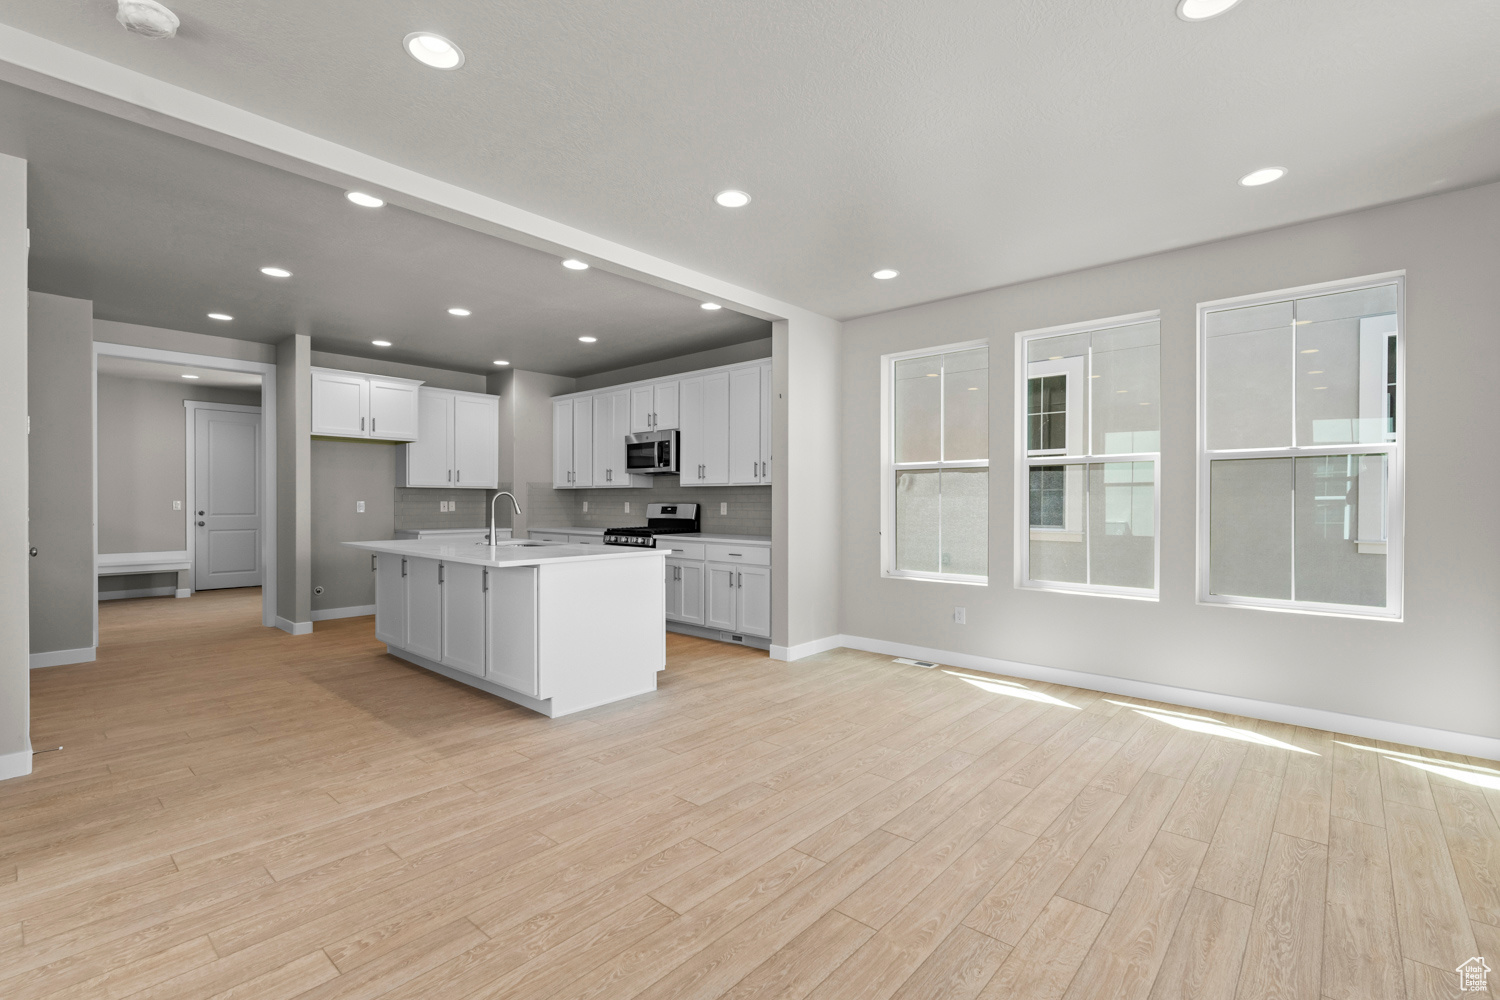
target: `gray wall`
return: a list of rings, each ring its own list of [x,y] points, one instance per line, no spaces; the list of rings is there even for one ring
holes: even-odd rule
[[[261,398],[258,390],[205,387],[100,374],[98,378],[97,412],[98,422],[99,553],[181,550],[186,548],[187,510],[172,510],[172,502],[186,499],[186,399],[259,407]]]
[[[501,478],[524,488],[516,491],[524,512],[511,522],[517,536],[523,535],[531,524],[543,525],[532,517],[533,508],[528,501],[529,490],[524,484],[546,484],[549,488],[552,481],[552,397],[576,391],[575,379],[525,371],[514,371],[511,378],[510,413],[511,426],[515,429],[511,474],[507,478],[505,467],[501,471]]]
[[[311,577],[313,588],[324,587],[324,593],[311,595],[312,611],[374,605],[374,577],[370,571],[368,554],[346,547],[342,542],[392,538],[395,528],[394,480],[398,445],[393,443],[316,438],[311,441]],[[365,513],[357,513],[357,502],[365,501]]]
[[[584,391],[648,379],[669,377],[677,374],[772,357],[773,338],[765,338],[668,359],[576,378],[575,391]]]
[[[30,562],[30,645],[33,653],[94,647],[92,524],[94,519],[93,425],[90,406],[92,366],[92,302],[32,292],[30,296],[28,372],[32,429],[30,440],[30,542],[41,554]]]
[[[27,270],[26,161],[0,154],[0,355],[12,361],[0,368],[0,466],[8,470],[0,479],[0,779],[31,772],[29,729],[29,660],[28,507],[27,370],[18,360],[27,356]]]
[[[310,336],[299,334],[288,337],[276,345],[277,383],[277,574],[276,613],[279,618],[294,625],[311,622],[311,385]]]
[[[276,361],[276,345],[112,321],[94,319],[93,324],[95,341],[259,362],[268,364]]]
[[[1500,427],[1494,382],[1500,358],[1500,185],[1490,185],[850,321],[843,344],[843,633],[1493,737],[1500,734],[1500,575],[1494,570],[1500,535],[1493,499],[1500,490],[1500,467],[1472,445],[1491,449]],[[1200,302],[1406,268],[1407,443],[1405,621],[1396,623],[1195,604],[1195,306]],[[1162,499],[1161,600],[1150,602],[1019,590],[1013,587],[1013,338],[1014,332],[1159,308],[1161,312]],[[880,577],[880,355],[982,338],[991,340],[990,586],[984,588]],[[968,625],[952,624],[953,606],[968,607]]]

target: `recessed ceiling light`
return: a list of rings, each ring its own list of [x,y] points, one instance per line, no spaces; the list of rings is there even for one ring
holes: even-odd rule
[[[1323,374],[1325,370],[1311,370],[1306,373],[1309,375]]]
[[[292,276],[292,272],[284,268],[273,266],[267,266],[260,269],[261,273],[268,276],[276,278],[288,278]]]
[[[1199,21],[1209,19],[1224,13],[1238,4],[1239,0],[1181,0],[1177,8],[1177,15],[1185,21]]]
[[[581,271],[588,269],[590,265],[580,260],[571,258],[563,261],[562,263],[565,268]]]
[[[382,207],[386,204],[384,200],[368,193],[357,191],[347,191],[346,198],[355,205],[368,208],[378,208]]]
[[[214,320],[225,322],[232,321],[234,317],[231,315],[224,313],[215,312],[207,314],[207,317]]]
[[[1318,353],[1320,349],[1304,349],[1299,352],[1302,354],[1307,354]]]
[[[898,270],[889,268],[883,268],[873,272],[872,277],[878,280],[889,280],[898,276],[900,272]]]
[[[466,317],[472,314],[470,310],[460,307],[451,307],[446,311],[451,315],[459,317]]]
[[[701,304],[701,308],[708,311],[719,311],[722,307],[720,304],[712,302],[705,302]]]
[[[392,346],[391,342],[383,340],[372,340],[372,345],[379,347],[388,347]]]
[[[1287,172],[1286,168],[1272,166],[1258,169],[1242,177],[1239,182],[1243,186],[1251,187],[1265,185],[1281,179]]]
[[[433,68],[449,70],[461,67],[464,62],[464,56],[461,50],[450,40],[430,32],[413,32],[404,37],[403,44],[407,52],[414,58],[425,65]]]
[[[1329,387],[1325,386],[1317,386],[1312,388],[1314,388],[1314,390],[1325,390]]]
[[[739,208],[750,204],[751,198],[746,192],[734,189],[727,189],[716,194],[714,199],[716,203],[722,207],[731,208]]]
[[[597,342],[597,338],[590,336],[580,336],[578,341],[585,343],[593,343]]]
[[[200,378],[200,376],[195,374],[183,374],[179,377],[186,379],[190,379],[195,380]]]
[[[496,360],[492,363],[497,366],[507,366],[511,363],[507,360]]]

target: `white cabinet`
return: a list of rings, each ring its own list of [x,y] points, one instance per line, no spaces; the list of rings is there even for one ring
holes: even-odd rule
[[[376,622],[375,633],[377,641],[403,648],[408,646],[407,617],[406,558],[391,554],[376,555]]]
[[[486,663],[487,579],[485,568],[463,563],[440,563],[439,580],[441,593],[442,653],[439,662],[474,676],[484,676]]]
[[[417,402],[419,436],[405,448],[405,485],[411,487],[451,487],[494,489],[499,488],[499,397],[489,395],[423,387],[419,392]]]
[[[761,466],[760,483],[769,485],[772,481],[772,416],[773,412],[772,391],[772,367],[769,362],[760,366],[761,370],[760,386],[761,390]]]
[[[629,391],[630,409],[629,425],[631,433],[641,433],[649,431],[675,429],[679,427],[680,407],[680,386],[677,380],[638,386]]]
[[[729,408],[729,483],[734,484],[752,484],[760,482],[761,432],[761,408],[760,367],[736,369],[730,373]]]
[[[770,636],[770,566],[707,562],[705,566],[706,581],[705,624],[710,627],[760,636]]]
[[[441,565],[437,559],[406,558],[405,593],[407,640],[403,648],[434,661],[440,661],[442,656],[442,607],[440,577]],[[377,609],[380,600],[377,594]]]
[[[668,558],[665,562],[666,568],[666,618],[671,621],[700,625],[704,625],[704,582],[705,564],[700,560]]]
[[[593,410],[592,456],[593,462],[592,485],[596,488],[649,488],[650,476],[630,475],[626,470],[626,451],[625,438],[631,431],[631,392],[623,390],[595,395],[592,400]]]
[[[726,485],[729,481],[729,373],[717,372],[712,374],[681,380],[680,484],[684,486]]]
[[[588,396],[554,401],[553,439],[554,487],[560,489],[593,486],[593,398]]]
[[[420,381],[325,369],[312,369],[312,433],[316,435],[410,441],[418,439],[420,426],[418,404]]]

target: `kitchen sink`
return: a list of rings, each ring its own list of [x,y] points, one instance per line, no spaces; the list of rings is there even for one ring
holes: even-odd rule
[[[542,542],[514,542],[502,540],[495,546],[486,541],[477,542],[474,544],[490,547],[546,547],[556,543]]]

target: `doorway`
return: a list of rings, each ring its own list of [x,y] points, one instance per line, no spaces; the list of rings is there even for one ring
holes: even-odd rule
[[[113,344],[95,343],[95,593],[99,600],[153,596],[190,597],[194,592],[240,588],[261,607],[262,625],[275,625],[275,365]],[[94,633],[98,642],[97,601]]]

